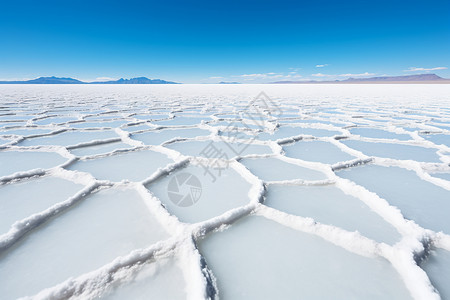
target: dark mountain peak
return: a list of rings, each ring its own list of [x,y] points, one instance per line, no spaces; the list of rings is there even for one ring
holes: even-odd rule
[[[72,78],[58,77],[52,76],[50,77],[40,77],[36,79],[25,81],[22,83],[35,84],[80,84],[84,82]]]
[[[91,82],[94,84],[176,84],[176,82],[167,81],[159,79],[150,79],[146,77],[138,77],[134,78],[128,79],[121,78],[117,80],[113,81],[99,82]]]
[[[159,79],[149,79],[145,77],[140,77],[128,79],[121,78],[118,80],[107,81],[101,82],[85,82],[75,79],[71,78],[59,77],[52,76],[50,77],[40,77],[35,79],[23,81],[0,81],[0,84],[176,84],[176,82],[167,81]]]

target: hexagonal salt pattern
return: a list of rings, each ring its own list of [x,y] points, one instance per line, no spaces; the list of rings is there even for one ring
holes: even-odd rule
[[[158,168],[162,168],[173,162],[165,155],[161,153],[149,150],[144,150],[140,151],[136,151],[115,154],[113,155],[79,161],[68,167],[68,169],[91,173],[95,178],[103,180],[120,181],[124,180],[135,181],[141,181],[153,174]]]
[[[251,187],[250,183],[245,181],[237,172],[229,168],[224,170],[217,170],[211,169],[212,174],[206,173],[202,167],[198,166],[189,166],[189,167],[178,170],[159,180],[147,185],[148,190],[157,197],[168,211],[176,216],[182,222],[194,223],[207,220],[220,215],[230,210],[247,204],[251,201],[248,194]]]
[[[148,299],[437,299],[450,297],[448,288],[450,241],[450,223],[447,216],[450,206],[449,85],[368,85],[243,85],[94,85],[40,86],[5,85],[0,92],[0,298],[13,299],[26,296],[38,299]]]

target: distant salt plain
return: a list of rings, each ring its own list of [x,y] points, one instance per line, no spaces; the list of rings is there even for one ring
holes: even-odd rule
[[[0,92],[0,293],[2,299],[310,299],[450,299],[450,85],[351,85],[39,85],[1,85]],[[191,203],[174,201],[171,181],[194,176],[199,180]]]

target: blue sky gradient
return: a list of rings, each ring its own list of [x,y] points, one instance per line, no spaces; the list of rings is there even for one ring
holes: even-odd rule
[[[268,82],[282,80],[330,80],[361,76],[396,75],[431,73],[450,78],[450,16],[450,0],[418,1],[414,0],[344,1],[317,0],[313,1],[235,1],[83,1],[0,1],[0,79],[29,79],[41,76],[66,76],[89,81],[104,78],[136,77],[143,76],[187,83],[209,83],[221,81],[236,81],[245,83]]]

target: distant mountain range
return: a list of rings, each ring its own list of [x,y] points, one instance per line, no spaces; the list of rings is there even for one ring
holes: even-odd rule
[[[341,84],[362,83],[366,84],[387,83],[450,83],[450,79],[446,79],[434,74],[419,74],[417,75],[395,76],[369,77],[367,78],[349,78],[344,80],[324,81],[309,80],[301,81],[283,81],[271,82],[271,84],[324,84],[322,83],[331,84]],[[53,76],[51,77],[40,77],[36,79],[21,81],[0,81],[0,84],[177,84],[179,83],[158,79],[150,79],[145,77],[141,77],[126,79],[121,78],[117,80],[94,82],[86,82],[71,78],[57,77]],[[239,84],[239,82],[221,82],[218,84]]]
[[[335,84],[358,83],[450,83],[450,79],[446,79],[439,76],[435,74],[419,74],[417,75],[395,76],[372,77],[364,78],[349,78],[344,80],[326,81],[316,81],[312,80],[308,81],[285,81],[271,82],[274,84],[311,84],[330,83]]]
[[[118,80],[113,81],[95,82],[91,82],[91,84],[178,84],[175,82],[167,81],[159,79],[149,79],[145,77],[137,77],[139,78],[124,79],[122,78]]]
[[[145,77],[141,77],[129,79],[124,79],[122,78],[118,80],[107,81],[99,82],[84,82],[76,79],[70,78],[62,78],[51,76],[53,77],[40,77],[36,79],[23,81],[0,81],[0,84],[178,84],[175,82],[167,81],[159,79],[149,79]]]

